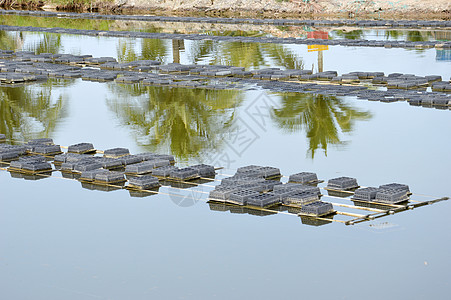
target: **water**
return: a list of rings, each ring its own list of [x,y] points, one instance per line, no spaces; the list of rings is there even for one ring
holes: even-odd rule
[[[450,290],[451,264],[449,259],[451,223],[448,216],[451,204],[447,201],[353,226],[334,223],[319,227],[304,225],[296,215],[281,214],[262,217],[211,210],[205,199],[211,185],[182,191],[163,187],[160,194],[142,198],[132,197],[124,190],[104,192],[82,188],[79,182],[62,178],[59,173],[55,177],[35,181],[12,178],[9,172],[0,171],[0,295],[6,299],[149,299],[228,299],[232,298],[291,299],[302,297],[345,299],[422,299],[426,298],[445,299]],[[175,154],[181,166],[201,161],[225,167],[218,176],[232,174],[238,166],[257,164],[279,167],[283,175],[312,170],[325,180],[339,176],[355,176],[361,185],[372,186],[392,182],[408,183],[413,192],[441,197],[450,195],[449,180],[451,139],[445,134],[451,130],[450,111],[410,106],[404,102],[386,104],[353,98],[271,93],[258,89],[218,91],[160,87],[146,87],[90,82],[79,80],[57,80],[19,87],[0,87],[0,131],[19,141],[49,136],[62,145],[91,141],[96,148],[128,147],[132,153],[147,151]],[[254,69],[270,66],[333,70],[343,73],[353,71],[403,72],[419,75],[437,74],[448,80],[451,75],[451,63],[433,49],[417,50],[346,47],[334,46],[323,52],[322,67],[317,52],[308,52],[307,46],[227,43],[188,40],[176,45],[168,40],[143,40],[28,33],[2,33],[0,43],[2,49],[20,49],[114,57],[121,61],[144,58],[165,62],[229,64]]]

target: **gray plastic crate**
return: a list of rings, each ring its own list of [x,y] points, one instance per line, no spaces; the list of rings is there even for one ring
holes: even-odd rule
[[[229,200],[230,198],[230,193],[231,193],[238,190],[238,188],[237,187],[227,186],[217,186],[216,188],[209,193],[209,198],[213,199],[224,200]]]
[[[246,204],[252,206],[260,207],[263,208],[272,206],[280,203],[277,196],[271,193],[263,193],[265,194],[260,194],[252,196],[251,196],[246,200]]]
[[[52,170],[52,168],[51,164],[47,162],[42,162],[37,161],[33,162],[28,162],[22,165],[22,170],[33,172],[37,172],[50,171]]]
[[[255,169],[253,170],[243,171],[235,174],[238,175],[245,176],[247,177],[260,178],[264,178],[265,176],[265,171],[260,169]]]
[[[103,173],[107,173],[110,171],[103,169],[97,169],[95,170],[94,170],[82,172],[80,177],[79,178],[80,180],[87,181],[94,181],[97,174]]]
[[[392,183],[388,184],[380,185],[379,188],[384,189],[398,189],[405,190],[408,194],[410,193],[410,189],[408,185],[404,184],[395,183]]]
[[[59,145],[44,145],[38,144],[40,145],[35,146],[31,152],[38,154],[47,155],[59,154],[62,153],[61,149]]]
[[[153,165],[154,168],[158,168],[168,166],[170,165],[170,161],[166,159],[156,158],[155,158],[151,160],[147,160],[146,162]]]
[[[262,167],[254,171],[261,173],[262,173],[264,178],[272,178],[281,177],[280,169],[278,168],[266,166],[264,167]]]
[[[73,171],[79,173],[86,171],[89,171],[102,168],[102,164],[99,163],[93,160],[81,160],[83,161],[76,162],[73,167]]]
[[[306,191],[298,191],[300,192],[295,192],[289,195],[284,199],[283,204],[290,205],[304,205],[312,202],[319,201],[319,199],[318,194]]]
[[[377,202],[387,203],[390,204],[394,204],[407,201],[409,200],[409,198],[405,189],[380,189],[377,193],[374,201]]]
[[[169,178],[176,180],[185,181],[195,179],[199,177],[198,172],[196,169],[190,168],[189,167],[185,168],[175,169],[169,172]]]
[[[15,145],[0,145],[0,152],[17,152],[19,156],[27,153],[27,150],[25,146]]]
[[[339,178],[330,179],[328,182],[327,188],[331,189],[342,190],[350,190],[356,188],[360,187],[359,186],[356,179],[355,178],[347,177],[337,177]]]
[[[66,153],[62,154],[59,154],[54,157],[54,164],[61,164],[67,162],[71,162],[78,161],[82,159],[87,156],[85,156],[80,154],[72,153]]]
[[[155,159],[157,156],[157,154],[148,152],[144,153],[140,153],[135,155],[139,157],[143,160],[141,161],[143,161]]]
[[[279,201],[282,203],[291,195],[297,193],[297,191],[293,190],[288,190],[281,189],[277,190],[274,190],[273,189],[272,194],[277,196]]]
[[[214,166],[203,164],[197,164],[199,165],[194,165],[189,167],[196,169],[201,177],[214,177],[216,173],[215,174],[215,170]]]
[[[108,184],[121,183],[126,181],[123,173],[122,172],[108,171],[109,172],[104,172],[96,174],[95,177],[95,182],[100,183]]]
[[[122,168],[123,166],[122,161],[119,159],[115,158],[103,157],[98,157],[100,158],[96,158],[96,161],[103,165],[101,166],[106,169],[115,169]]]
[[[162,160],[168,160],[171,164],[174,163],[175,163],[175,157],[173,155],[163,154],[155,154],[155,158]]]
[[[68,148],[68,153],[76,153],[81,154],[86,153],[90,153],[95,151],[95,149],[92,143],[77,143],[79,144],[70,145]]]
[[[111,148],[113,149],[108,149],[104,151],[104,157],[115,158],[121,157],[122,156],[129,155],[129,149],[123,148]]]
[[[10,166],[10,168],[17,169],[22,169],[22,166],[27,163],[32,162],[46,162],[46,161],[45,157],[38,155],[35,155],[31,156],[19,157],[19,159],[14,161],[11,161]]]
[[[142,162],[142,158],[138,156],[134,155],[127,155],[119,158],[124,166],[125,166]]]
[[[1,151],[0,149],[0,161],[9,161],[15,159],[19,157],[19,153],[16,151],[11,151],[5,150]]]
[[[377,192],[381,189],[374,187],[368,187],[366,188],[360,188],[356,190],[353,197],[352,198],[353,200],[372,201],[375,199]]]
[[[293,174],[289,176],[289,182],[305,184],[315,182],[319,181],[318,180],[317,175],[316,173],[308,172],[301,172],[299,173]]]
[[[158,168],[153,170],[152,173],[153,176],[164,177],[169,177],[171,171],[174,170],[178,169],[180,168],[170,165],[161,167]]]
[[[30,140],[27,144],[37,144],[48,145],[52,145],[54,144],[53,139],[49,138],[37,138],[39,139],[34,139]]]
[[[274,192],[277,191],[296,191],[301,192],[299,191],[310,192],[319,195],[321,195],[320,189],[317,187],[306,185],[301,184],[297,183],[285,183],[287,184],[278,185],[274,186]]]
[[[129,187],[143,189],[150,189],[159,187],[160,185],[158,178],[148,175],[149,176],[135,177],[129,178]]]
[[[153,164],[146,161],[138,163],[129,165],[126,166],[125,171],[126,174],[136,174],[138,175],[150,173],[154,170],[154,168]]]
[[[264,187],[264,191],[266,191],[268,192],[273,190],[275,185],[281,185],[282,183],[282,182],[275,180],[265,180],[258,184],[260,184]]]
[[[248,199],[253,196],[259,195],[259,193],[252,190],[238,190],[231,192],[229,196],[229,200],[227,201],[241,205],[245,205],[247,203],[247,199]]]
[[[319,201],[317,201],[301,206],[301,214],[305,214],[315,216],[320,216],[327,215],[335,212],[334,211],[332,204],[330,203]]]
[[[236,174],[239,174],[245,172],[256,170],[261,168],[263,166],[253,165],[247,165],[249,166],[240,167],[237,169]]]
[[[260,193],[266,191],[266,186],[261,183],[245,183],[241,184],[237,184],[236,186],[239,190],[240,189],[252,190]]]
[[[230,177],[222,179],[221,184],[222,185],[233,185],[249,183],[260,183],[265,181],[266,180],[261,177],[262,178],[249,177],[245,175],[235,175]]]

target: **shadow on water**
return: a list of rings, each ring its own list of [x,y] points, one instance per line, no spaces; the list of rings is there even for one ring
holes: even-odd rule
[[[343,133],[351,133],[354,129],[356,120],[369,120],[372,116],[369,111],[362,111],[343,100],[335,97],[319,95],[305,94],[280,94],[281,101],[280,108],[274,108],[271,115],[276,125],[280,128],[290,133],[305,130],[309,145],[308,153],[313,160],[316,150],[323,149],[326,156],[328,145],[341,145],[344,143],[340,137],[340,131]]]

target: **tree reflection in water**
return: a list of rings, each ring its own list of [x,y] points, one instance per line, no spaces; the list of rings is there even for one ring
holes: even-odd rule
[[[53,102],[51,95],[51,83],[40,85],[12,87],[0,87],[0,132],[6,134],[8,139],[17,140],[26,140],[34,138],[51,137],[57,125],[67,114],[65,106],[65,98],[61,96]]]
[[[118,116],[122,124],[130,127],[138,143],[149,151],[168,151],[179,158],[184,159],[200,157],[207,151],[215,151],[221,147],[225,135],[234,122],[235,109],[243,100],[242,92],[235,90],[214,90],[165,87],[140,87],[136,85],[110,85],[116,98],[107,100],[108,107]]]
[[[280,94],[281,100],[280,108],[274,108],[271,115],[278,127],[288,132],[295,132],[305,130],[307,138],[309,141],[309,148],[308,152],[313,160],[316,151],[321,147],[327,156],[327,148],[329,144],[334,145],[339,145],[344,143],[340,138],[339,130],[344,133],[349,133],[353,131],[356,120],[369,120],[372,116],[369,111],[362,111],[343,100],[335,97],[329,96],[306,94]]]

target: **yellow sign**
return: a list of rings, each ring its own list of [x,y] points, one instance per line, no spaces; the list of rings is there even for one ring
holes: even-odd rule
[[[328,45],[308,45],[308,52],[318,51],[322,51],[330,49],[328,47]]]

